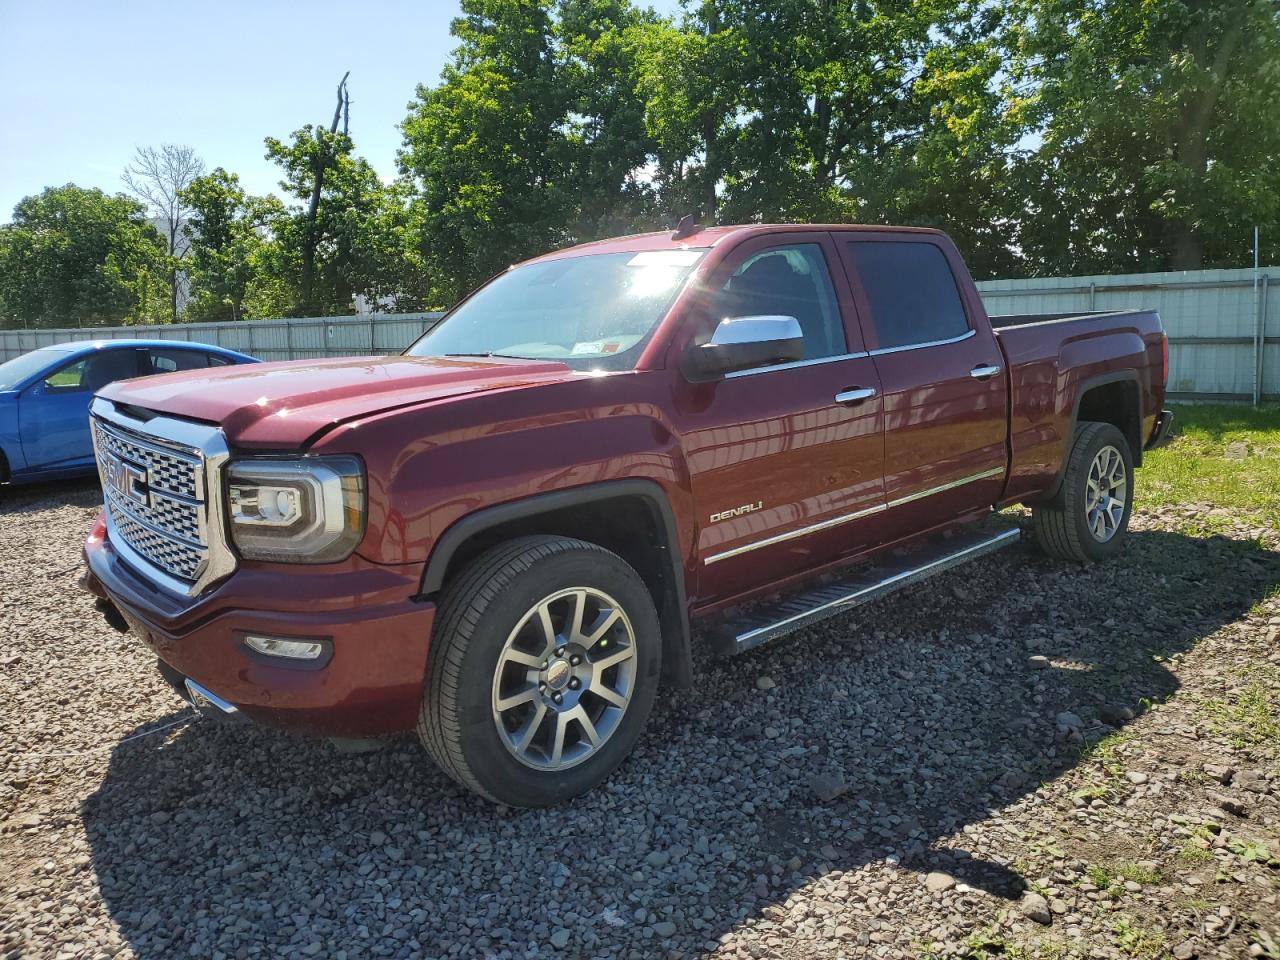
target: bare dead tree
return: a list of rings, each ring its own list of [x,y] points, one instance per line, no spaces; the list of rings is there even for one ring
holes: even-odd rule
[[[316,249],[319,244],[317,225],[319,207],[326,169],[332,161],[327,148],[322,141],[312,158],[313,186],[305,222],[305,241],[303,250],[301,279],[304,304],[310,311],[313,307],[313,299]],[[332,120],[328,130],[330,136],[335,135],[341,120],[343,137],[348,136],[350,99],[347,82],[351,71],[346,71],[337,88],[337,100]],[[317,133],[317,141],[321,139]]]
[[[160,223],[161,231],[167,242],[170,258],[171,314],[173,322],[177,322],[182,275],[179,264],[187,249],[183,228],[187,219],[188,209],[182,199],[182,191],[205,172],[205,164],[190,146],[165,144],[160,147],[139,147],[132,162],[126,169],[122,178],[129,191],[149,207]]]

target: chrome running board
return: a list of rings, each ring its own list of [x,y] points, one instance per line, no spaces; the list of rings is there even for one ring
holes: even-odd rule
[[[779,601],[755,605],[744,613],[726,618],[716,631],[719,648],[729,653],[740,653],[823,620],[843,614],[858,606],[1015,543],[1022,533],[1019,526],[1003,523],[996,527],[984,523],[979,530],[959,532],[949,537],[931,540],[904,556],[890,555],[872,568]]]

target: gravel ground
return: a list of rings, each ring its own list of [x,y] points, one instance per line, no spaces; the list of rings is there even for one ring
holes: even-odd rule
[[[139,644],[106,628],[76,585],[81,540],[97,508],[94,485],[66,484],[6,493],[0,509],[0,957],[651,957],[1178,957],[1280,957],[1280,533],[1217,510],[1215,537],[1185,534],[1209,507],[1139,514],[1129,551],[1114,564],[1080,570],[1017,548],[737,660],[703,665],[697,690],[666,698],[635,755],[605,787],[560,809],[532,812],[496,808],[454,788],[407,736],[378,752],[353,755],[277,732],[197,721],[162,682]]]

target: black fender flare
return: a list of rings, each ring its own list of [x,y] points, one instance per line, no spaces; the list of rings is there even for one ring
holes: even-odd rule
[[[445,530],[433,545],[424,570],[420,593],[423,598],[434,596],[443,588],[449,565],[463,545],[485,531],[511,522],[598,502],[621,498],[639,498],[648,504],[659,521],[659,545],[666,555],[666,575],[671,585],[665,596],[655,598],[664,632],[664,675],[677,686],[684,687],[692,683],[691,637],[683,560],[674,514],[665,491],[654,481],[637,477],[603,481],[527,497],[480,509],[457,520]],[[674,629],[675,636],[665,636]]]
[[[1142,406],[1143,391],[1141,381],[1136,370],[1127,369],[1098,375],[1079,382],[1076,388],[1063,456],[1051,489],[1045,499],[1051,500],[1057,497],[1061,490],[1073,437],[1079,421],[1079,411],[1083,398],[1091,389],[1117,382],[1132,382],[1137,389],[1138,411],[1138,441],[1131,452],[1135,466],[1141,465],[1142,451],[1141,437],[1142,421]]]

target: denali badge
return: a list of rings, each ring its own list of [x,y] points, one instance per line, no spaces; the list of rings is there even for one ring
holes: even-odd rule
[[[741,506],[715,513],[710,516],[710,522],[715,523],[719,521],[736,517],[762,509],[763,505],[763,501],[758,501],[752,504],[745,504]]]
[[[144,506],[149,505],[149,494],[146,468],[127,462],[109,453],[104,455],[104,474],[109,485],[129,499]]]

